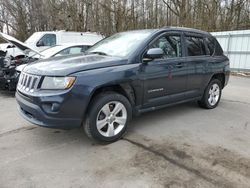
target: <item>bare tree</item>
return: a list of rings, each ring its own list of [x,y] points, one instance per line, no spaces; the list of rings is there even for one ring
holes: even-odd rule
[[[93,31],[102,33],[108,36],[116,32],[135,29],[152,28],[157,28],[165,26],[180,26],[191,27],[211,31],[242,29],[250,29],[250,0],[158,0],[82,0],[0,0],[0,30],[12,34],[22,40],[24,40],[34,32],[38,31],[51,30],[88,31]]]

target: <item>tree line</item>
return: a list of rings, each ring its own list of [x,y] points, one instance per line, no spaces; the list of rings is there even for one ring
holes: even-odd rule
[[[89,31],[98,32],[108,36],[114,33],[128,30],[152,28],[158,28],[166,26],[179,26],[190,27],[210,31],[222,31],[229,30],[250,29],[250,0],[0,0],[0,31],[4,31],[15,36],[20,40],[24,40],[37,31],[54,30],[83,31]]]

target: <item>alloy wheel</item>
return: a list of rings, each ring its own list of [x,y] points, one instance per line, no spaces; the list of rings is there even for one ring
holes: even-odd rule
[[[106,137],[111,137],[115,136],[121,132],[125,125],[127,121],[127,111],[125,107],[121,102],[117,101],[111,101],[103,106],[99,112],[97,116],[96,122],[97,130],[98,130],[100,134]]]
[[[208,101],[208,103],[212,106],[216,105],[219,99],[220,95],[220,88],[218,84],[216,83],[214,83],[209,90]]]

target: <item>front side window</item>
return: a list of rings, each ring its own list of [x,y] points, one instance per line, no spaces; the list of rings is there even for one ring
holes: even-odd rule
[[[156,40],[150,47],[151,48],[160,48],[162,49],[164,54],[163,57],[164,59],[169,58],[181,57],[182,56],[181,43],[181,36],[179,35],[165,35]]]
[[[46,34],[38,41],[37,46],[51,46],[56,45],[56,35],[54,34]]]
[[[190,56],[197,56],[206,55],[206,49],[204,43],[203,38],[188,36],[186,38],[187,51],[187,55]]]

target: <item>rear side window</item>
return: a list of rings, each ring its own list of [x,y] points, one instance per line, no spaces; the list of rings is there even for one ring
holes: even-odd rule
[[[187,51],[187,55],[190,56],[197,56],[206,55],[206,49],[205,47],[203,38],[196,37],[190,36],[186,36],[186,41]]]
[[[214,56],[215,48],[215,40],[212,38],[207,38],[205,39],[208,49],[208,54],[212,56],[213,54]]]

